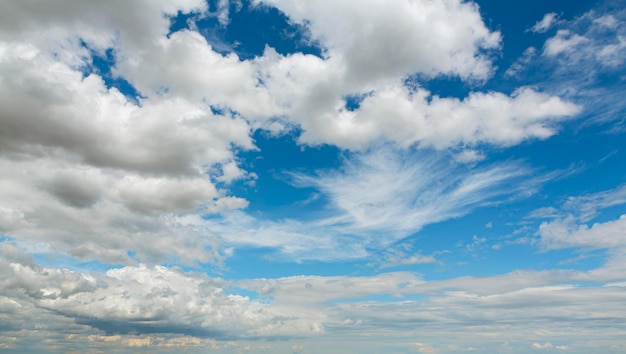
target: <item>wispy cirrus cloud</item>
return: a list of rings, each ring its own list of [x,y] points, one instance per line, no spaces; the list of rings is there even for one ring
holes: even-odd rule
[[[570,196],[561,205],[537,209],[530,214],[529,218],[551,219],[540,224],[538,231],[540,238],[539,245],[546,250],[567,248],[594,249],[623,250],[626,246],[625,230],[626,226],[626,216],[622,215],[616,219],[606,220],[587,225],[593,220],[599,217],[607,209],[626,204],[626,186],[620,186],[614,189],[578,196]]]
[[[539,33],[543,33],[546,32],[558,22],[558,14],[553,12],[549,13],[546,13],[543,18],[535,23],[529,30],[533,32]]]
[[[531,47],[506,71],[508,78],[522,79],[516,73],[539,73],[540,76],[526,75],[524,79],[532,78],[533,83],[549,93],[559,96],[584,108],[583,116],[588,117],[584,124],[610,124],[610,130],[618,132],[623,130],[623,120],[621,114],[624,108],[622,97],[626,89],[623,78],[626,48],[626,12],[618,6],[614,8],[616,1],[606,1],[596,8],[573,19],[550,20],[551,28],[557,28],[556,33],[545,41],[541,55],[533,55],[537,50]],[[616,79],[606,79],[612,77]]]
[[[288,173],[293,184],[298,187],[314,188],[319,196],[319,201],[326,203],[326,207],[314,216],[303,219],[270,220],[239,211],[205,219],[188,219],[189,223],[203,232],[218,236],[226,243],[274,248],[288,258],[334,260],[345,258],[363,258],[371,252],[385,249],[391,244],[417,232],[427,225],[462,216],[478,208],[527,197],[533,194],[546,182],[556,177],[558,173],[541,174],[518,161],[470,166],[456,162],[453,155],[435,151],[423,152],[382,146],[366,152],[351,153],[346,156],[340,169],[319,171],[315,174]],[[424,255],[425,258],[406,258],[397,262],[422,263],[436,261]]]

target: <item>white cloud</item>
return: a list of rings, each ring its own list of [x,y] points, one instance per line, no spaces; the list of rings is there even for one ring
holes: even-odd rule
[[[350,112],[335,107],[352,88],[361,91],[414,72],[459,75],[467,79],[483,79],[490,73],[490,61],[481,51],[499,47],[499,35],[486,29],[475,6],[463,3],[403,3],[407,11],[384,6],[385,16],[399,16],[402,21],[383,21],[374,16],[375,7],[364,8],[363,14],[337,11],[363,30],[352,39],[327,38],[317,23],[329,9],[325,4],[312,5],[311,34],[328,45],[327,58],[299,54],[279,56],[269,48],[261,59],[242,61],[234,55],[218,55],[200,34],[189,29],[168,35],[168,17],[179,12],[206,12],[205,2],[149,3],[143,12],[130,5],[124,10],[101,4],[98,20],[90,19],[91,5],[72,6],[63,3],[54,8],[37,7],[35,12],[27,2],[12,5],[7,12],[15,15],[3,23],[0,95],[3,111],[0,149],[3,181],[0,226],[13,238],[36,245],[41,252],[65,252],[75,257],[130,264],[127,250],[144,262],[157,262],[171,256],[184,263],[215,261],[220,236],[232,243],[272,245],[292,254],[302,254],[313,237],[302,237],[299,221],[285,224],[260,222],[271,236],[262,242],[245,235],[260,224],[254,220],[237,227],[226,221],[210,227],[187,222],[186,216],[247,207],[247,200],[217,189],[210,178],[227,183],[247,175],[237,164],[232,148],[253,149],[251,130],[266,125],[268,118],[284,114],[285,125],[296,124],[304,128],[301,143],[334,143],[341,147],[365,148],[382,137],[404,146],[415,144],[444,148],[451,145],[487,143],[509,145],[531,137],[546,137],[553,133],[547,119],[573,115],[578,107],[527,89],[520,90],[511,97],[493,93],[476,93],[464,100],[437,98],[429,105],[429,93],[421,89],[414,94],[397,84],[374,90],[358,111]],[[332,232],[314,243],[319,251],[335,246],[335,254],[364,255],[364,246],[374,239],[337,249],[335,243],[354,238],[355,231],[369,229],[375,231],[399,221],[392,236],[379,242],[384,244],[432,222],[459,215],[483,202],[472,197],[474,187],[481,190],[491,183],[509,178],[505,169],[476,173],[451,199],[452,209],[436,217],[434,209],[410,206],[407,200],[383,208],[387,211],[370,225],[359,214],[372,215],[363,205],[344,205],[333,200],[340,213],[339,218],[318,220],[311,229],[314,234]],[[429,30],[433,36],[444,36],[433,53],[452,60],[426,57],[422,49],[426,37],[414,37],[408,50],[397,58],[399,71],[387,71],[389,56],[380,57],[381,62],[359,62],[367,48],[365,23],[374,19],[382,37],[375,38],[379,47],[389,44],[388,35],[404,29],[427,29],[418,9],[429,12],[437,25]],[[133,105],[116,88],[107,89],[98,74],[83,75],[78,69],[91,61],[91,54],[79,40],[100,54],[112,48],[115,58],[113,73],[129,81],[145,96]],[[472,132],[451,131],[445,121],[459,112]],[[351,77],[356,64],[372,69],[372,77]],[[405,107],[405,111],[379,114],[389,104]],[[212,112],[209,105],[237,114],[218,115]],[[404,178],[418,177],[417,172],[406,169]],[[449,31],[473,26],[475,31]],[[462,156],[477,160],[479,152]],[[166,246],[171,238],[178,240],[175,246]],[[538,109],[520,111],[518,105]],[[489,115],[501,109],[508,114]],[[298,10],[290,15],[299,22]]]
[[[169,17],[174,16],[179,12],[186,13],[200,13],[207,10],[207,3],[202,0],[146,1],[136,1],[132,2],[118,1],[99,3],[82,2],[78,4],[69,0],[43,4],[33,0],[28,0],[6,4],[0,18],[0,38],[12,40],[26,40],[40,47],[59,53],[61,58],[82,59],[74,54],[86,52],[80,48],[79,38],[92,48],[102,52],[108,48],[118,46],[128,50],[139,48],[158,37],[166,35],[169,29]]]
[[[413,254],[409,254],[395,250],[392,250],[387,253],[384,258],[380,267],[383,268],[387,268],[394,267],[402,265],[410,265],[427,264],[434,263],[438,262],[434,255],[424,255],[420,253]]]
[[[557,62],[559,66],[555,70],[555,74],[565,75],[557,80],[567,86],[575,86],[579,90],[587,87],[591,84],[597,84],[594,77],[602,72],[612,73],[624,64],[626,30],[624,19],[626,15],[626,11],[622,10],[614,11],[610,14],[602,10],[592,10],[571,21],[561,23],[556,35],[550,38],[544,43],[543,56],[548,57]],[[574,82],[565,76],[569,71],[586,72]]]
[[[176,220],[179,214],[202,212],[217,212],[246,206],[248,202],[241,198],[227,196],[225,191],[217,190],[207,174],[221,165],[223,181],[230,181],[242,174],[235,162],[233,148],[251,149],[250,127],[246,121],[238,117],[214,115],[206,105],[196,104],[182,98],[168,97],[145,98],[137,105],[130,103],[116,88],[107,89],[99,76],[92,74],[83,78],[81,73],[31,44],[2,42],[3,54],[0,58],[0,70],[4,79],[0,83],[1,103],[4,111],[0,118],[3,128],[0,134],[0,181],[0,228],[8,235],[25,242],[33,242],[45,252],[65,252],[80,258],[129,263],[127,251],[132,250],[145,262],[161,261],[172,255],[184,263],[215,261],[214,249],[218,242],[212,237],[199,237],[195,231],[183,229]],[[168,246],[172,239],[179,239],[179,246]]]
[[[599,62],[606,66],[612,67],[616,67],[625,62],[623,56],[626,52],[626,36],[621,36],[621,35],[617,37],[617,42],[612,44],[608,44],[603,47],[597,52],[596,57]]]
[[[626,37],[626,11],[617,5],[618,1],[608,0],[600,6],[570,20],[561,19],[555,24],[556,34],[547,39],[543,46],[542,55],[529,55],[525,53],[505,71],[505,77],[531,83],[548,93],[578,104],[584,107],[585,124],[612,123],[608,129],[614,132],[623,132],[621,121],[624,104],[624,80],[605,80],[606,77],[620,77],[626,63],[626,47],[623,42]]]
[[[568,54],[576,50],[577,47],[584,43],[590,41],[586,37],[573,33],[568,30],[559,30],[555,36],[550,38],[546,41],[544,45],[543,54],[549,56],[555,56],[561,54]]]
[[[533,349],[541,350],[544,349],[549,349],[553,347],[553,346],[551,343],[547,342],[543,344],[535,342],[535,343],[532,344]]]
[[[625,231],[626,223],[626,216],[622,215],[617,219],[593,223],[590,227],[586,224],[598,217],[604,209],[626,204],[626,186],[622,185],[613,189],[580,196],[568,197],[558,208],[552,207],[546,207],[535,210],[528,216],[532,218],[548,218],[553,220],[542,222],[539,227],[540,245],[546,249],[575,248],[598,249],[623,249],[626,245]]]
[[[227,338],[314,334],[323,330],[317,319],[289,313],[289,319],[280,314],[280,310],[242,296],[226,294],[224,290],[227,283],[219,279],[212,279],[199,274],[186,273],[174,268],[138,266],[112,269],[103,274],[86,275],[65,270],[46,268],[18,263],[1,262],[0,267],[0,283],[2,287],[2,295],[14,298],[21,304],[31,303],[42,309],[75,319],[77,323],[101,330],[108,334],[151,333],[178,333],[182,330],[191,332],[201,337]],[[311,313],[305,316],[315,316]]]
[[[528,169],[516,162],[470,168],[452,161],[443,149],[465,149],[459,159],[477,162],[482,153],[474,149],[481,144],[504,146],[556,134],[556,123],[581,111],[579,106],[526,87],[511,94],[473,92],[463,100],[437,97],[420,88],[409,89],[398,82],[409,74],[458,76],[469,83],[488,79],[493,71],[490,52],[500,47],[500,34],[486,28],[475,3],[458,1],[330,2],[270,2],[310,30],[311,38],[324,47],[323,58],[300,54],[281,56],[268,47],[263,56],[250,61],[217,53],[200,34],[191,29],[168,35],[170,15],[207,12],[205,1],[40,2],[27,0],[3,4],[0,20],[0,231],[28,251],[126,265],[101,274],[87,274],[51,267],[41,267],[8,242],[0,243],[0,327],[11,334],[0,336],[0,343],[14,343],[13,334],[27,340],[114,343],[132,347],[210,345],[214,342],[193,337],[167,337],[175,332],[222,338],[287,338],[319,335],[329,331],[342,335],[361,325],[368,333],[383,332],[416,340],[414,328],[426,328],[435,338],[441,328],[454,329],[474,339],[473,324],[498,335],[525,336],[543,329],[565,336],[552,326],[554,318],[568,319],[570,336],[589,338],[595,334],[579,324],[609,319],[620,325],[624,316],[623,287],[584,288],[558,285],[574,281],[623,280],[624,268],[617,255],[595,272],[517,272],[498,277],[458,278],[430,283],[411,273],[386,273],[370,277],[312,276],[228,282],[156,263],[220,262],[228,251],[220,251],[220,244],[271,247],[294,259],[336,260],[364,256],[421,229],[424,225],[457,217],[502,198],[531,194],[543,180],[528,178]],[[202,218],[204,214],[246,207],[247,201],[215,187],[215,181],[227,184],[248,175],[237,163],[234,149],[254,149],[251,131],[271,125],[302,128],[301,144],[330,144],[363,152],[350,155],[342,170],[292,175],[298,184],[316,187],[329,201],[328,214],[307,220],[266,220],[238,211]],[[144,97],[134,104],[115,88],[107,88],[98,73],[88,73],[92,50],[101,55],[110,48],[114,56],[113,74],[131,82]],[[572,231],[574,243],[594,246],[595,234],[619,236],[621,220]],[[401,265],[434,262],[435,256],[406,252],[391,260]],[[232,284],[270,296],[259,300],[228,293]],[[376,295],[409,296],[424,295],[424,300],[361,301]],[[565,35],[553,44],[560,54],[568,54],[576,35]],[[609,64],[624,49],[604,46],[597,59]],[[360,109],[344,110],[346,95],[363,95]],[[377,149],[379,140],[388,140],[406,150]],[[220,1],[220,22],[227,23],[226,2]],[[620,338],[622,325],[602,334]],[[612,29],[610,19],[597,20]],[[418,346],[429,351],[435,344]]]
[[[420,353],[429,354],[435,354],[439,352],[438,350],[437,350],[431,345],[427,343],[418,342],[414,345],[418,348],[418,352]]]
[[[485,156],[480,152],[475,150],[467,149],[469,150],[464,150],[454,156],[455,160],[459,162],[466,163],[472,163],[484,160]]]
[[[228,344],[222,340],[264,337],[320,341],[332,340],[337,345],[354,339],[353,335],[381,334],[396,345],[405,342],[415,347],[415,338],[428,338],[429,343],[418,346],[437,348],[449,344],[449,332],[455,331],[455,342],[484,351],[507,338],[520,353],[528,338],[536,338],[539,347],[548,348],[542,338],[563,343],[558,350],[579,345],[594,345],[594,351],[602,351],[614,339],[623,337],[623,319],[626,314],[623,298],[626,287],[600,285],[609,278],[598,277],[605,267],[586,272],[569,270],[514,272],[498,276],[461,277],[429,282],[412,273],[386,273],[370,276],[299,276],[270,279],[254,279],[227,281],[173,268],[140,265],[109,270],[106,274],[86,274],[38,266],[12,244],[3,241],[0,245],[0,301],[3,323],[21,326],[24,319],[31,324],[21,327],[21,337],[30,332],[29,338],[37,338],[50,331],[63,340],[87,340],[96,345],[121,346],[182,347],[191,346],[223,348]],[[227,293],[232,286],[260,293],[258,299]],[[625,272],[610,272],[611,279],[623,279]],[[570,285],[582,281],[587,282],[584,287]],[[382,301],[375,299],[382,295],[392,296]]]
[[[385,230],[385,234],[400,231],[411,233],[420,229],[423,225],[459,216],[476,207],[493,202],[492,198],[517,193],[522,195],[536,188],[538,181],[528,180],[518,185],[518,191],[511,190],[512,181],[523,178],[528,172],[524,167],[514,162],[468,170],[461,166],[454,166],[445,155],[434,153],[410,153],[380,147],[369,152],[351,155],[340,172],[320,173],[318,177],[293,174],[296,184],[316,187],[329,198],[331,205],[339,211],[341,216],[336,222],[351,223],[356,230]]]
[[[532,171],[519,162],[510,161],[506,163],[469,168],[465,165],[456,163],[453,158],[443,153],[432,151],[427,152],[398,150],[385,145],[367,152],[347,154],[342,167],[337,170],[318,171],[315,175],[290,172],[292,183],[297,187],[313,187],[319,191],[320,198],[328,203],[324,210],[306,220],[290,219],[271,220],[258,215],[237,211],[206,219],[190,218],[184,219],[189,226],[205,234],[217,236],[226,244],[273,248],[283,257],[296,260],[310,259],[331,260],[362,258],[373,252],[385,250],[393,243],[418,231],[424,226],[464,215],[479,207],[497,204],[497,200],[509,200],[513,198],[523,198],[532,194],[546,181],[555,176],[550,174],[531,177]],[[421,263],[435,261],[431,256],[410,254],[389,254],[387,261],[382,260],[383,264]]]
[[[562,209],[574,214],[578,218],[584,221],[588,221],[595,217],[601,209],[604,209],[619,205],[626,204],[626,184],[613,189],[585,195],[572,197],[569,197],[562,206]]]
[[[553,249],[577,247],[595,249],[608,249],[620,247],[626,247],[626,215],[621,215],[619,219],[600,223],[594,223],[591,227],[578,224],[571,215],[565,219],[542,223],[539,229],[539,234],[541,237],[541,245],[547,249]]]
[[[547,32],[548,30],[558,22],[558,16],[557,14],[553,12],[554,13],[548,13],[544,15],[544,16],[541,21],[536,22],[534,26],[530,29],[532,32],[541,33]]]
[[[411,1],[395,0],[391,2],[369,1],[332,1],[298,2],[272,0],[259,2],[275,6],[287,14],[293,21],[306,25],[313,40],[317,40],[326,49],[325,56],[339,58],[345,62],[346,78],[350,83],[358,84],[396,78],[419,71],[428,75],[446,74],[459,75],[464,78],[485,79],[491,74],[491,62],[482,50],[497,49],[500,45],[500,34],[489,30],[484,24],[476,4],[457,1],[431,1],[415,0]]]
[[[608,14],[610,15],[604,15],[594,19],[593,20],[594,23],[599,24],[610,29],[613,29],[617,27],[619,22],[615,17],[615,16]]]
[[[523,53],[521,57],[519,58],[505,71],[504,76],[508,78],[514,77],[518,77],[519,75],[533,59],[537,53],[537,49],[531,46],[526,49]]]
[[[329,87],[330,82],[323,83],[320,87],[310,83],[291,88],[290,84],[272,74],[267,86],[274,92],[273,87],[281,87],[290,94],[302,97],[284,100],[298,103],[293,109],[293,118],[304,130],[298,142],[314,145],[329,143],[348,149],[361,150],[372,146],[381,139],[394,142],[404,148],[416,144],[423,147],[434,147],[438,149],[465,145],[491,144],[501,146],[510,146],[529,139],[544,139],[555,134],[558,122],[575,115],[581,111],[581,107],[552,96],[527,88],[520,88],[508,96],[495,92],[482,93],[474,92],[462,100],[435,96],[425,89],[412,90],[401,84],[392,84],[378,89],[365,96],[358,109],[352,111],[344,109],[345,102],[339,95],[338,88]],[[314,77],[327,77],[325,65],[320,59],[306,58],[307,61],[318,62],[319,68],[309,74]]]
[[[474,92],[462,100],[438,97],[421,88],[408,88],[400,81],[414,73],[436,76],[440,74],[459,76],[465,79],[486,79],[491,73],[491,61],[482,54],[485,48],[498,48],[499,34],[489,32],[484,26],[474,5],[469,3],[412,1],[398,1],[396,6],[375,2],[358,4],[359,11],[353,11],[349,0],[341,3],[312,2],[300,3],[273,1],[267,3],[275,5],[298,23],[302,23],[310,29],[312,37],[327,48],[323,58],[300,54],[281,56],[268,47],[263,56],[256,60],[265,86],[290,120],[304,130],[298,142],[313,145],[329,143],[344,148],[357,150],[369,148],[380,139],[386,139],[402,146],[417,144],[442,148],[464,144],[472,145],[482,143],[508,146],[531,138],[544,138],[553,134],[555,125],[560,119],[578,114],[580,107],[527,88],[521,88],[508,97],[496,92]],[[346,96],[359,96],[364,99],[355,111],[344,109]],[[403,38],[412,33],[416,36],[395,44],[393,37]],[[472,31],[461,30],[465,26],[472,26]],[[341,30],[342,26],[348,26],[351,30]],[[381,55],[390,51],[395,55]]]
[[[251,61],[240,61],[235,53],[224,56],[214,51],[203,36],[195,31],[183,30],[166,37],[159,37],[140,51],[129,51],[117,61],[114,72],[130,81],[142,94],[152,97],[182,97],[193,102],[212,105],[218,108],[235,111],[249,119],[263,120],[284,113],[281,109],[275,105],[266,89],[258,84],[258,72]]]

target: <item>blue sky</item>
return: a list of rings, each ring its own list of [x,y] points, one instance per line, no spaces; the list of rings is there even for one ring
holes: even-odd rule
[[[372,0],[362,1],[214,0],[42,2],[1,0],[0,27],[0,350],[9,353],[111,352],[270,353],[558,353],[626,352],[626,165],[625,161],[626,11],[620,1],[546,1]]]

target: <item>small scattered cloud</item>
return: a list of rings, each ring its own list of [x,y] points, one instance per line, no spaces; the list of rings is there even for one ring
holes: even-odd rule
[[[555,36],[548,39],[545,43],[543,50],[543,55],[550,56],[555,56],[561,54],[568,54],[574,52],[577,48],[579,46],[584,43],[589,42],[589,39],[583,36],[573,33],[568,30],[559,30]]]
[[[536,55],[538,50],[534,47],[528,47],[523,53],[521,57],[519,58],[505,71],[504,76],[506,78],[512,78],[519,77]]]
[[[418,352],[420,353],[429,354],[435,354],[440,352],[434,347],[430,344],[426,343],[418,342],[413,344],[418,348]]]
[[[551,343],[547,342],[542,344],[536,342],[532,344],[532,348],[535,349],[539,350],[548,349],[552,348],[553,346]]]
[[[485,159],[485,155],[478,151],[469,149],[470,150],[464,150],[458,154],[454,155],[454,159],[459,162],[464,163],[473,163],[481,161]]]
[[[585,224],[579,224],[571,215],[566,218],[542,223],[539,228],[538,232],[541,237],[541,245],[547,249],[572,248],[601,249],[626,248],[626,215],[619,216],[619,219],[600,223],[595,223],[590,227]]]
[[[548,13],[544,15],[544,16],[540,21],[536,22],[534,26],[529,29],[531,31],[537,33],[545,33],[557,23],[559,22],[557,13],[551,12],[553,13]]]

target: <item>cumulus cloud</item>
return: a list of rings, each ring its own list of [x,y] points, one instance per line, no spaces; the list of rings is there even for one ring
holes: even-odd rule
[[[299,142],[314,145],[330,143],[346,149],[366,149],[382,138],[404,146],[416,144],[446,148],[460,144],[474,145],[480,143],[509,146],[531,138],[543,138],[552,135],[559,120],[579,113],[581,107],[528,88],[520,88],[510,96],[494,92],[474,92],[462,100],[434,96],[425,89],[407,86],[402,80],[414,74],[432,76],[445,75],[458,76],[467,80],[479,78],[486,79],[491,73],[490,60],[482,50],[498,48],[499,34],[488,30],[481,21],[476,8],[469,3],[443,2],[401,1],[395,6],[375,2],[356,5],[361,11],[349,11],[352,7],[349,1],[341,4],[311,3],[295,5],[289,2],[272,1],[267,3],[277,6],[295,21],[310,28],[312,38],[327,48],[322,58],[298,53],[284,56],[278,54],[271,48],[266,48],[264,55],[256,60],[264,85],[291,121],[303,129]],[[346,97],[359,97],[363,100],[356,109],[346,109]],[[396,38],[398,33],[412,33],[418,38],[408,38],[397,44],[388,37]],[[448,31],[459,26],[472,26],[472,31]],[[382,14],[407,20],[383,19]],[[422,49],[430,45],[437,47],[427,51]],[[395,55],[382,55],[389,51]]]
[[[276,6],[295,22],[305,24],[311,33],[311,39],[317,41],[325,48],[327,57],[337,57],[345,61],[346,77],[350,82],[373,82],[405,75],[409,73],[420,72],[430,75],[445,74],[459,75],[465,78],[485,79],[491,72],[491,62],[483,51],[500,47],[500,34],[489,30],[485,25],[475,4],[456,1],[442,1],[434,2],[418,0],[412,1],[395,0],[391,3],[376,1],[326,1],[293,3],[289,1],[272,0],[258,2]]]
[[[74,319],[77,323],[101,330],[110,335],[152,333],[194,333],[196,337],[208,337],[224,339],[259,336],[299,335],[301,331],[322,332],[322,328],[318,321],[289,313],[290,319],[261,303],[242,296],[227,294],[224,288],[227,283],[219,279],[213,279],[203,275],[183,272],[174,268],[138,266],[112,269],[103,274],[88,275],[59,269],[43,268],[32,264],[4,261],[0,265],[2,295],[26,304],[30,303],[53,313]],[[4,250],[12,248],[5,245]]]
[[[481,143],[488,143],[505,146],[513,145],[530,138],[546,138],[554,134],[552,125],[556,119],[562,119],[580,112],[580,107],[551,96],[537,92],[529,88],[520,88],[509,97],[496,92],[484,93],[473,93],[463,100],[451,98],[432,97],[428,91],[422,90],[411,92],[405,86],[390,86],[364,99],[358,111],[340,111],[338,120],[328,123],[335,124],[332,130],[328,129],[329,138],[340,143],[348,134],[355,144],[364,145],[358,140],[384,137],[408,147],[416,142],[421,146],[431,146],[439,149],[464,144],[473,145]],[[308,130],[301,139],[308,139]]]
[[[548,249],[568,248],[577,247],[583,248],[598,249],[622,248],[626,247],[626,215],[621,215],[619,219],[601,223],[594,223],[591,227],[578,224],[571,215],[565,219],[542,223],[539,229],[539,233],[541,237],[541,245]]]
[[[87,6],[71,6],[72,20],[55,24],[49,23],[66,17],[54,8],[39,22],[33,20],[44,13],[29,10],[27,1],[10,7],[16,18],[32,16],[21,24],[2,29],[4,34],[21,29],[24,36],[4,36],[0,44],[1,100],[0,162],[1,230],[23,241],[37,243],[44,252],[63,252],[82,258],[128,263],[127,251],[136,249],[137,256],[148,262],[161,261],[171,256],[186,263],[215,261],[216,239],[200,237],[192,230],[184,230],[175,220],[178,215],[188,213],[214,213],[247,206],[247,200],[226,195],[227,191],[217,189],[209,176],[218,168],[223,172],[220,181],[228,183],[245,174],[237,167],[233,149],[253,149],[248,122],[238,116],[214,114],[206,104],[177,96],[141,98],[138,104],[131,102],[116,88],[107,88],[102,78],[95,73],[85,74],[78,69],[89,60],[91,54],[82,46],[69,47],[59,41],[69,38],[80,39],[95,49],[114,47],[120,51],[135,36],[143,36],[147,42],[165,35],[168,29],[167,16],[178,12],[201,11],[205,3],[173,4],[146,8],[146,28],[131,27],[142,20],[124,22],[119,17],[137,13],[124,14],[119,9],[107,15],[106,5],[102,5],[101,21],[85,22],[77,14],[98,10]],[[53,48],[36,40],[43,31],[51,43],[60,45]],[[88,34],[97,32],[103,43],[93,44]],[[181,240],[181,248],[166,246],[173,238]],[[77,59],[68,60],[59,50],[77,54]],[[58,26],[59,30],[47,33],[47,26]],[[106,36],[118,31],[119,41]],[[127,51],[131,54],[142,41],[138,41]],[[158,15],[156,19],[150,19],[149,13]],[[152,241],[135,243],[144,238]],[[195,250],[184,250],[191,245]]]
[[[626,224],[626,216],[622,215],[615,219],[606,220],[588,225],[589,222],[599,217],[605,209],[626,204],[626,186],[620,186],[614,189],[585,195],[568,197],[560,206],[543,208],[533,211],[530,216],[534,218],[547,218],[552,220],[542,222],[538,230],[541,248],[549,249],[575,248],[590,249],[616,249],[620,250],[626,248],[626,241],[624,237]]]
[[[144,50],[129,52],[117,61],[114,72],[124,77],[143,94],[153,97],[183,97],[194,102],[208,104],[218,108],[235,111],[249,119],[263,120],[284,113],[273,101],[270,95],[263,86],[259,85],[257,68],[249,61],[240,61],[236,54],[222,55],[216,52],[202,35],[195,31],[183,30],[166,37],[160,37]]]
[[[169,29],[169,17],[174,16],[179,12],[184,13],[200,13],[207,10],[207,3],[202,0],[146,1],[129,3],[118,1],[99,4],[88,2],[79,4],[66,0],[51,4],[42,4],[32,0],[28,0],[17,3],[8,3],[3,11],[1,25],[2,38],[12,38],[17,33],[28,34],[26,38],[39,44],[43,44],[46,39],[57,39],[49,45],[63,44],[58,39],[82,39],[92,47],[102,50],[113,46],[114,42],[119,41],[121,46],[136,48],[142,46],[146,39],[152,40],[157,37],[167,34]],[[46,34],[44,29],[53,29]],[[43,38],[37,39],[41,34]]]

